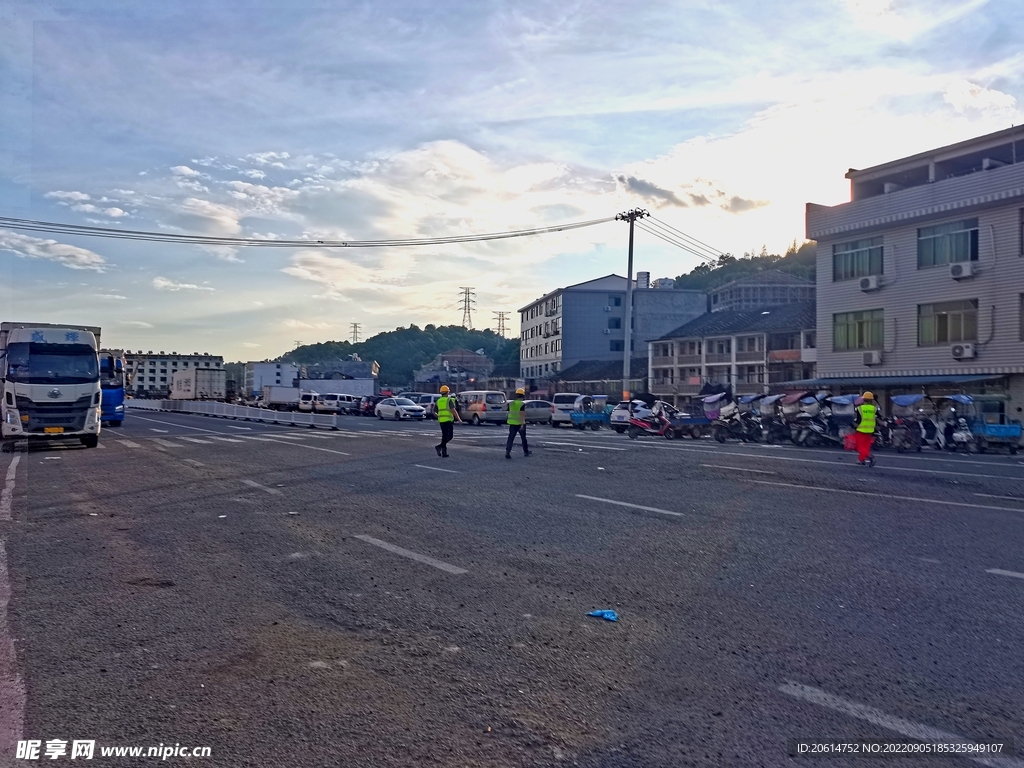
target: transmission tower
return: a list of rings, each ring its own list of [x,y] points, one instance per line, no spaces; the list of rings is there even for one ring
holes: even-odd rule
[[[509,311],[493,311],[492,313],[495,319],[497,327],[497,334],[502,337],[506,336],[507,327],[507,323],[510,313]]]
[[[350,333],[351,343],[355,344],[359,343],[359,338],[361,326],[361,323],[354,322],[350,324],[351,329]]]
[[[297,348],[301,346],[302,345],[302,341],[300,340],[295,340],[294,343],[294,348]]]
[[[476,303],[475,298],[475,293],[473,287],[460,287],[462,293],[460,293],[463,312],[462,326],[467,329],[472,329],[472,315],[473,307]]]

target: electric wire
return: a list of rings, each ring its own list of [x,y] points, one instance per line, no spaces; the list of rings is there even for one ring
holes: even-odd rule
[[[692,247],[676,239],[672,239],[656,230],[649,228],[637,220],[636,226],[642,230],[680,249],[692,254],[709,263],[714,262],[714,259],[701,252],[697,251]]]
[[[299,247],[344,248],[399,247],[454,244],[516,238],[578,229],[614,221],[616,217],[610,217],[546,227],[490,233],[427,238],[363,240],[280,239],[221,237],[118,229],[4,217],[0,217],[0,226],[14,230],[53,234],[153,242],[240,247],[263,247],[290,248]]]
[[[701,254],[706,258],[716,260],[720,254],[703,247],[699,245],[695,245],[693,241],[689,240],[678,234],[654,222],[645,222],[646,225],[658,231],[663,235],[672,239],[683,243],[689,248]]]
[[[717,249],[702,241],[688,234],[657,218],[650,216],[651,221],[691,242],[703,247],[703,249],[713,254],[716,258],[724,253],[724,251]]]

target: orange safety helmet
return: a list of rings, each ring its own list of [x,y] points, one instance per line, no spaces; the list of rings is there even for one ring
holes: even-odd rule
[[[440,394],[448,394],[450,391],[449,387],[445,385],[442,385],[439,390]]]
[[[868,391],[867,391],[863,393],[862,398],[865,400],[874,400],[874,396],[872,392]]]
[[[523,388],[518,388],[515,393],[517,395],[525,395],[525,389]]]

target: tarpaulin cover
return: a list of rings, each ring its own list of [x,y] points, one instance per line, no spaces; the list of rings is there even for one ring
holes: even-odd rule
[[[922,394],[905,394],[903,395],[894,395],[891,399],[894,404],[902,407],[911,406],[917,403],[926,396]]]

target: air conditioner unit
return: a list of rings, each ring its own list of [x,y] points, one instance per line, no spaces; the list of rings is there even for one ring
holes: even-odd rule
[[[882,363],[882,353],[878,351],[863,352],[863,365],[878,365]]]
[[[973,263],[968,261],[969,262],[958,262],[949,265],[950,271],[950,276],[955,280],[960,280],[969,278],[974,275],[974,267]]]
[[[606,328],[603,331],[605,335],[609,335],[611,334],[611,330]]]
[[[866,292],[878,290],[880,287],[879,277],[875,275],[870,276],[866,276],[859,279],[859,290]]]
[[[952,357],[958,360],[965,359],[973,359],[976,355],[975,345],[971,343],[954,344],[951,348]]]
[[[604,309],[605,312],[609,312],[611,311],[611,307],[609,306],[605,306]]]

